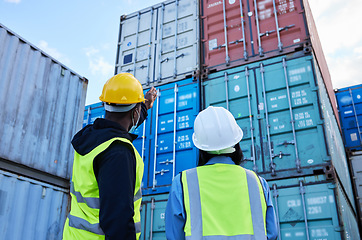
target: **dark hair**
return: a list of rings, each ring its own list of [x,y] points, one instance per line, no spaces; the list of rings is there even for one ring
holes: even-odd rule
[[[222,154],[218,155],[214,154],[211,154],[205,151],[201,150],[199,150],[199,159],[198,166],[202,166],[206,164],[210,159],[217,156],[221,156],[230,157],[236,165],[240,165],[242,161],[243,157],[243,154],[241,149],[239,143],[234,146],[235,150],[235,152],[227,154]]]
[[[105,116],[105,118],[113,118],[122,119],[128,115],[128,113],[136,108],[138,108],[141,103],[137,103],[135,107],[130,110],[126,112],[112,112],[106,111]]]

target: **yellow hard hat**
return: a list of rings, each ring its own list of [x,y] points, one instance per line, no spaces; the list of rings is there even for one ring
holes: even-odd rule
[[[99,97],[100,101],[107,103],[120,104],[130,104],[137,103],[145,101],[142,85],[132,74],[128,73],[119,73],[111,78],[104,84],[101,96]]]

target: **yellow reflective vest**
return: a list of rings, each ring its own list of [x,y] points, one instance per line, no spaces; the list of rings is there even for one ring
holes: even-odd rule
[[[136,178],[134,194],[134,215],[133,219],[135,224],[136,234],[136,239],[139,239],[141,233],[140,210],[142,196],[141,191],[141,185],[144,168],[144,164],[139,154],[130,141],[124,138],[113,138],[99,145],[87,154],[83,156],[75,152],[72,177],[71,190],[71,210],[66,220],[63,233],[63,239],[68,240],[83,239],[92,240],[105,239],[105,236],[99,224],[99,217],[100,205],[98,184],[93,169],[93,162],[96,156],[103,152],[105,150],[115,141],[121,141],[133,147],[136,159]]]
[[[206,165],[191,169],[182,172],[181,177],[183,192],[186,217],[186,221],[184,229],[186,240],[197,240],[201,239],[214,240],[223,239],[242,240],[246,239],[251,240],[260,240],[267,239],[266,226],[266,212],[267,208],[262,186],[258,177],[255,173],[240,166],[236,165],[216,163],[218,164]]]

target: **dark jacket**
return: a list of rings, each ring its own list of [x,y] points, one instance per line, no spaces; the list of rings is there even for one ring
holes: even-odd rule
[[[100,213],[99,217],[100,225],[108,240],[135,240],[136,238],[134,223],[133,219],[134,211],[133,199],[134,195],[136,175],[136,161],[133,149],[125,143],[119,141],[115,141],[103,152],[97,156],[93,162],[93,168],[98,183],[100,202]],[[106,119],[96,119],[94,124],[88,125],[78,132],[72,140],[72,144],[76,152],[81,155],[85,155],[104,142],[116,137],[121,137],[132,141],[137,138],[137,135],[128,133],[129,132],[117,123]],[[138,125],[141,125],[147,116],[147,107],[142,103],[140,117]]]

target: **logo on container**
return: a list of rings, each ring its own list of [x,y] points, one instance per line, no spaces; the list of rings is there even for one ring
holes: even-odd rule
[[[217,2],[209,4],[207,8],[211,8],[222,4],[222,1],[217,1]],[[232,1],[234,0],[229,0]]]

